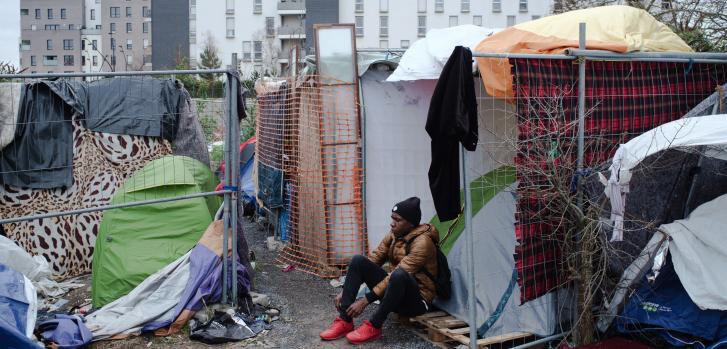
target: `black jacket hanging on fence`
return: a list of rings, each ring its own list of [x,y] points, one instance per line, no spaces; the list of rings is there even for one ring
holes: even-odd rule
[[[428,174],[430,187],[439,221],[447,221],[455,218],[459,215],[460,209],[459,143],[460,141],[466,150],[475,151],[478,140],[478,131],[477,110],[472,67],[472,52],[467,48],[458,45],[452,53],[442,71],[432,97],[425,128],[431,139],[432,160]]]

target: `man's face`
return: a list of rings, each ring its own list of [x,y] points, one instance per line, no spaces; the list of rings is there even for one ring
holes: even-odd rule
[[[393,212],[391,216],[392,220],[390,225],[392,234],[393,234],[397,237],[401,237],[406,235],[413,229],[413,225],[397,213]]]

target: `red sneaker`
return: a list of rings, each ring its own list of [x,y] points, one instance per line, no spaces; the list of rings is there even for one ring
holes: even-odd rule
[[[348,340],[351,344],[361,344],[376,340],[381,336],[383,330],[375,328],[368,320],[365,320],[361,326],[355,330],[347,334],[346,336]]]
[[[353,322],[348,322],[339,317],[337,317],[329,328],[320,333],[320,339],[328,341],[335,340],[343,337],[350,332],[354,330]]]

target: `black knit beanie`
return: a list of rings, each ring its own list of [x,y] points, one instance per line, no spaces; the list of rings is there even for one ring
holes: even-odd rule
[[[419,226],[421,218],[420,201],[419,197],[411,197],[407,199],[398,203],[392,208],[392,212],[395,212],[415,226]]]

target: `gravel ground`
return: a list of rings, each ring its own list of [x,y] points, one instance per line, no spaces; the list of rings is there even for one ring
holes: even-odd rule
[[[333,288],[328,281],[299,271],[284,273],[275,260],[277,252],[267,250],[265,243],[266,233],[254,224],[246,223],[246,233],[250,248],[255,252],[257,258],[255,291],[269,296],[273,307],[281,309],[281,318],[273,323],[273,329],[246,341],[212,346],[188,340],[187,327],[183,332],[167,337],[157,337],[145,335],[124,340],[97,342],[90,346],[94,349],[109,348],[115,349],[138,348],[203,348],[207,347],[242,348],[344,348],[351,347],[345,339],[331,342],[324,342],[319,339],[318,333],[331,323],[335,316],[333,300],[341,288]],[[393,316],[385,323],[382,337],[377,341],[358,347],[363,348],[410,348],[433,349],[438,347],[416,335],[413,330],[394,321]],[[90,287],[84,287],[73,291],[64,297],[70,301],[66,309],[82,303],[90,297]],[[370,305],[361,319],[367,318],[375,309],[376,305]],[[88,275],[86,281],[91,281]],[[363,320],[358,319],[357,324]]]

